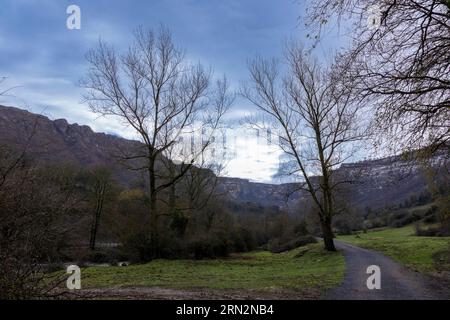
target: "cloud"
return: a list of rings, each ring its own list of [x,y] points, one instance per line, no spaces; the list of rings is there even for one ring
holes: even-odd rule
[[[43,113],[52,118],[66,118],[72,123],[87,124],[97,131],[114,133],[128,138],[136,138],[135,134],[118,120],[100,117],[90,112],[87,106],[81,103],[82,90],[78,86],[78,82],[87,70],[85,55],[88,49],[96,45],[99,37],[124,52],[131,41],[131,31],[140,25],[154,28],[163,23],[172,30],[176,43],[187,51],[187,58],[191,61],[199,61],[214,68],[216,76],[228,75],[232,89],[237,90],[242,82],[247,79],[246,60],[257,54],[269,57],[280,54],[284,40],[288,37],[304,38],[303,31],[298,26],[297,19],[302,8],[293,1],[251,0],[244,1],[240,0],[215,1],[205,0],[136,0],[132,2],[99,0],[56,1],[52,0],[31,1],[21,0],[2,0],[0,15],[0,76],[8,76],[7,86],[18,86],[13,92],[14,96],[3,99],[3,103],[26,108],[34,112]],[[278,168],[279,152],[269,147],[261,147],[253,137],[242,131],[237,141],[239,152],[230,162],[227,169],[229,176],[238,176],[258,181],[269,181]],[[243,116],[255,113],[255,108],[240,97],[226,119],[235,126]],[[81,30],[67,30],[66,25],[66,7],[72,3],[81,7]]]

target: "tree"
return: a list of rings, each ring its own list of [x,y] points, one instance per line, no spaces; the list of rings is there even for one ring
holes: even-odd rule
[[[192,211],[202,211],[204,214],[206,219],[205,223],[206,231],[210,230],[215,216],[218,210],[218,206],[214,207],[214,201],[219,196],[217,189],[219,177],[218,175],[220,171],[215,172],[207,166],[200,168],[193,168],[184,180],[183,185],[184,192],[183,193],[187,200],[187,207],[183,208],[188,212],[188,216],[192,215]]]
[[[61,172],[37,167],[34,160],[24,156],[23,151],[16,151],[4,146],[0,146],[0,170],[2,177],[0,188],[0,299],[31,299],[55,297],[63,293],[55,289],[64,281],[66,277],[47,273],[46,266],[59,261],[62,251],[74,230],[74,221],[69,221],[78,211],[80,198],[74,185],[64,185],[61,180]]]
[[[182,162],[177,167],[177,174],[171,177],[166,175],[161,164],[164,152],[176,143],[180,134],[189,128],[208,127],[213,130],[218,126],[229,105],[227,79],[217,81],[215,88],[211,82],[211,72],[204,69],[200,64],[192,65],[185,62],[183,52],[174,45],[171,34],[166,28],[162,27],[156,32],[140,28],[134,33],[135,41],[126,54],[119,56],[113,48],[100,41],[98,48],[89,51],[87,57],[90,67],[87,77],[81,83],[87,90],[85,97],[92,111],[107,116],[117,116],[138,134],[142,143],[140,147],[123,155],[131,169],[146,172],[150,217],[150,232],[153,246],[157,256],[158,238],[158,195],[179,181],[194,164],[198,155],[193,155],[188,162]],[[207,141],[201,150],[208,146]]]
[[[4,89],[0,88],[0,97],[3,96],[8,96],[8,93],[16,87],[10,87],[6,89]],[[0,85],[1,85],[6,81],[7,77],[0,77]]]
[[[349,85],[355,86],[355,97],[374,108],[373,127],[380,143],[392,153],[421,149],[426,153],[413,153],[409,155],[430,156],[442,149],[449,151],[450,141],[450,3],[446,0],[345,0],[341,1],[315,0],[309,5],[309,26],[318,32],[334,18],[345,18],[353,23],[351,33],[353,43],[351,47],[342,57],[343,75]],[[380,27],[370,27],[366,20],[374,14],[379,16]]]
[[[219,127],[214,133],[208,133],[204,129],[200,137],[202,144],[195,146],[191,145],[190,152],[184,143],[178,146],[181,159],[192,156],[192,154],[199,153],[198,159],[193,167],[189,170],[178,184],[177,195],[183,203],[180,204],[176,210],[170,209],[174,225],[181,227],[179,235],[183,235],[188,223],[196,211],[205,215],[205,226],[207,232],[211,227],[217,210],[211,208],[211,202],[220,195],[217,189],[219,177],[224,171],[225,153],[224,146],[219,146],[216,141],[216,135],[225,134]],[[174,186],[171,190],[169,198],[169,208],[174,208],[173,204],[175,196],[175,190]],[[205,141],[209,141],[209,147],[205,150],[203,145]],[[171,161],[168,165],[168,171],[174,165]],[[234,101],[234,95],[230,95],[231,101]]]
[[[87,187],[89,194],[90,199],[93,204],[92,217],[90,231],[90,239],[89,246],[91,250],[95,250],[96,240],[100,223],[101,217],[106,203],[110,197],[114,187],[114,183],[111,176],[112,175],[111,171],[107,167],[101,166],[97,166],[88,171],[89,177],[88,176],[89,181]]]
[[[278,127],[279,145],[289,158],[290,169],[288,174],[300,174],[303,181],[299,188],[308,192],[317,208],[326,250],[334,251],[333,233],[331,225],[333,215],[336,214],[335,197],[339,186],[348,180],[339,176],[335,170],[352,155],[355,142],[362,138],[357,123],[357,112],[349,98],[350,88],[342,85],[337,79],[325,70],[299,46],[292,45],[287,48],[286,59],[288,70],[286,75],[280,80],[278,64],[276,60],[267,61],[259,58],[250,63],[249,67],[251,83],[242,90],[242,94],[265,114],[268,119]]]

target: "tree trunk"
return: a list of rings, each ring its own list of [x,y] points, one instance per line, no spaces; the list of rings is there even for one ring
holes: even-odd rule
[[[334,237],[331,225],[331,221],[327,220],[325,220],[321,222],[323,238],[324,242],[325,248],[328,251],[336,251],[333,238],[335,238]]]
[[[151,195],[150,200],[150,209],[151,215],[150,220],[151,218],[150,224],[151,240],[151,244],[156,255],[157,248],[158,244],[158,239],[157,214],[156,197],[153,195]]]
[[[169,189],[169,214],[172,218],[173,217],[176,215],[176,191],[175,184],[172,184]]]
[[[106,187],[107,186],[101,185],[97,194],[96,208],[93,216],[93,220],[91,225],[90,242],[90,248],[91,250],[95,250],[96,242],[96,237],[98,232],[99,224],[100,219],[103,208],[103,204],[105,195],[105,191]]]
[[[157,222],[158,218],[157,214],[156,187],[155,175],[154,166],[154,160],[151,159],[149,169],[149,193],[150,200],[149,198],[150,204],[150,237],[153,254],[154,257],[158,257],[158,245],[159,247],[158,240],[158,227]]]
[[[97,231],[96,230],[96,226],[97,224],[96,219],[96,215],[94,215],[93,219],[95,220],[92,222],[90,236],[90,242],[89,246],[90,250],[95,250],[96,236]]]

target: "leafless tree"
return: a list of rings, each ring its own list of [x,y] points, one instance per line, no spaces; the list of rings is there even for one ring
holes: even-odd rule
[[[11,91],[17,87],[9,87],[5,89],[4,88],[0,88],[0,97],[3,96],[8,96],[10,91]],[[0,87],[7,79],[7,77],[0,77]]]
[[[103,212],[108,201],[111,196],[113,188],[114,183],[112,177],[112,173],[110,169],[104,166],[98,166],[91,169],[88,173],[90,175],[89,180],[87,187],[89,193],[89,197],[92,203],[93,210],[92,211],[92,218],[90,232],[90,249],[95,250],[97,236]]]
[[[324,0],[315,0],[310,4],[308,14],[309,26],[319,33],[328,22],[344,18],[348,21],[352,21],[351,34],[353,41],[351,48],[342,56],[343,76],[349,85],[354,85],[357,98],[374,107],[373,127],[379,138],[378,142],[392,153],[421,149],[429,156],[443,149],[448,153],[450,142],[450,2],[446,0],[346,0],[339,1]],[[371,26],[369,19],[378,15],[379,26]]]
[[[48,170],[37,165],[35,159],[30,156],[29,148],[36,131],[38,124],[37,119],[31,126],[32,130],[23,137],[21,145],[13,147],[0,143],[0,299],[40,299],[59,298],[67,293],[59,287],[65,282],[67,276],[50,273],[48,267],[54,263],[58,263],[62,251],[65,247],[73,226],[69,218],[74,216],[81,199],[78,194],[74,185],[69,185],[62,183],[63,175],[55,170]],[[7,95],[10,89],[0,90],[0,96]],[[6,78],[0,78],[1,85]]]
[[[171,34],[166,28],[162,27],[156,32],[140,28],[134,33],[135,41],[126,54],[120,56],[113,48],[100,41],[98,48],[90,51],[87,56],[90,68],[86,78],[81,83],[87,90],[85,97],[92,111],[102,115],[118,117],[138,134],[143,146],[131,154],[123,156],[134,169],[146,172],[148,183],[148,195],[150,207],[150,232],[153,245],[157,248],[158,238],[158,195],[179,181],[195,163],[198,154],[194,154],[187,162],[180,163],[177,167],[177,174],[169,178],[163,169],[161,163],[164,152],[176,144],[181,133],[189,128],[208,127],[213,130],[218,126],[229,107],[228,86],[226,80],[217,81],[215,87],[211,82],[212,73],[201,66],[186,63],[183,52],[174,45]],[[208,147],[208,141],[202,149]]]
[[[278,128],[279,145],[292,161],[289,174],[299,174],[303,180],[300,188],[309,193],[318,210],[326,250],[335,250],[331,225],[333,215],[336,214],[336,193],[340,185],[347,182],[347,179],[338,176],[335,171],[339,166],[351,157],[356,144],[362,137],[357,122],[357,114],[355,106],[350,102],[349,95],[350,88],[342,85],[323,68],[299,46],[294,44],[289,46],[286,51],[287,74],[281,78],[277,60],[255,59],[249,66],[251,84],[242,89],[242,94],[272,120]]]
[[[46,266],[58,261],[61,249],[65,247],[65,243],[69,238],[68,233],[72,231],[69,219],[76,210],[79,199],[73,187],[57,183],[59,177],[36,166],[20,151],[16,152],[8,147],[2,146],[0,156],[0,169],[2,173],[2,183],[0,187],[0,299],[25,299],[54,298],[59,296],[64,291],[56,290],[64,281],[66,277],[47,273]]]
[[[212,157],[216,148],[209,148],[204,150],[195,163],[186,173],[182,179],[177,184],[173,184],[170,188],[168,198],[169,216],[176,221],[185,221],[184,227],[179,230],[181,236],[183,233],[183,229],[187,228],[187,224],[195,211],[202,211],[207,207],[211,200],[219,196],[219,193],[217,189],[219,178],[224,168],[222,161],[219,157]],[[171,175],[176,174],[177,164],[169,160],[165,162],[167,170]],[[206,215],[208,220],[212,223],[214,212],[207,211]]]

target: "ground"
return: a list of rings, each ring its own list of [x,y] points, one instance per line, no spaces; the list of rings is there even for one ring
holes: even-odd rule
[[[418,299],[422,300],[427,299],[435,300],[440,299],[450,299],[450,286],[439,279],[433,278],[414,271],[394,261],[383,254],[370,250],[362,248],[340,241],[336,241],[336,247],[345,254],[346,266],[345,277],[343,283],[336,288],[331,290],[325,295],[324,299],[363,300],[414,300]],[[379,288],[369,288],[367,283],[373,272],[370,268],[368,274],[368,266],[376,266],[379,271]],[[374,283],[369,280],[369,284]]]
[[[125,267],[92,267],[82,270],[82,280],[83,294],[92,297],[156,298],[171,299],[183,298],[202,299],[218,298],[269,299],[316,299],[328,289],[336,286],[342,281],[345,267],[343,255],[338,252],[330,253],[325,251],[322,244],[318,243],[295,249],[286,253],[276,254],[264,251],[241,254],[224,259],[208,260],[155,260],[150,263]]]
[[[323,298],[328,299],[423,299],[450,299],[450,265],[449,252],[450,238],[440,237],[419,237],[414,235],[414,227],[410,225],[402,228],[388,228],[381,230],[373,230],[366,233],[358,233],[357,235],[341,236],[336,241],[337,249],[344,253],[346,264],[346,270],[343,283],[336,288],[329,291]],[[380,268],[381,280],[381,290],[369,290],[366,283],[369,276],[366,268],[371,265],[375,265]]]
[[[347,236],[340,236],[336,242],[338,252],[325,252],[322,243],[313,244],[280,254],[263,251],[232,255],[228,258],[209,260],[155,260],[149,263],[124,267],[90,267],[82,270],[82,298],[157,299],[364,299],[450,299],[450,271],[449,248],[450,238],[424,237],[415,237],[413,225],[401,228],[378,230]],[[369,276],[366,272],[368,265],[378,265],[381,269],[382,289],[377,291],[367,290],[366,281]]]
[[[410,225],[402,228],[389,228],[381,230],[368,231],[367,233],[358,233],[357,235],[339,236],[338,239],[361,247],[378,251],[400,263],[412,269],[429,275],[446,278],[450,278],[450,262],[448,254],[450,247],[450,237],[419,237],[414,235],[414,226]]]

